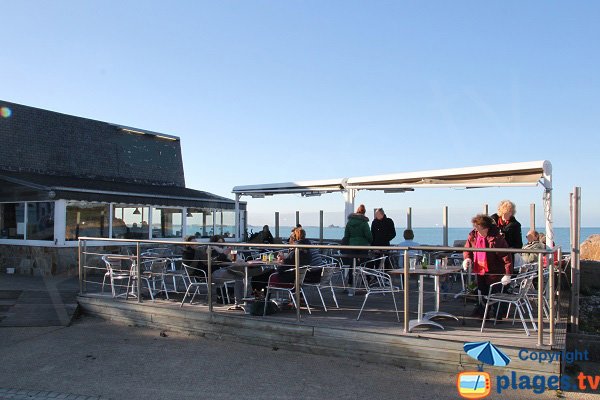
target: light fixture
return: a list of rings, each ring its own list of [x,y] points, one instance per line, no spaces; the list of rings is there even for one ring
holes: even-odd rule
[[[186,217],[193,217],[193,214],[189,211],[187,211]]]
[[[137,206],[133,213],[134,215],[138,215],[141,214]]]

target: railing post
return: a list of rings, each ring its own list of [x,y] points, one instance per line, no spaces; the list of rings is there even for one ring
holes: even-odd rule
[[[537,346],[539,347],[543,346],[543,325],[544,321],[543,316],[543,291],[544,287],[543,266],[543,257],[540,253],[540,257],[538,259],[538,294],[537,298],[538,306],[538,335]]]
[[[279,212],[275,212],[275,237],[278,238],[280,237],[280,223]]]
[[[81,257],[81,238],[78,242],[78,261],[79,281],[79,295],[83,294],[83,267]]]
[[[549,277],[549,335],[549,345],[552,346],[554,345],[554,335],[555,313],[555,286],[554,273],[555,275],[554,265],[555,261],[553,255],[552,259],[552,263],[549,267],[550,274]],[[557,252],[558,266],[558,272],[560,277],[561,257],[561,249],[559,248]]]
[[[138,303],[142,303],[141,294],[141,286],[142,288],[141,281],[141,250],[140,241],[136,242],[136,270],[137,278],[136,285],[137,289]],[[127,299],[127,294],[126,297]]]
[[[443,209],[443,246],[448,246],[448,206],[444,206]]]
[[[410,282],[409,267],[409,254],[407,249],[404,252],[404,333],[409,333],[409,286]]]
[[[319,227],[320,225],[319,243],[321,244],[323,243],[324,229],[324,214],[323,210],[320,210],[320,222]]]
[[[489,209],[488,204],[484,204],[483,209],[483,214],[485,215],[489,215]]]
[[[300,255],[299,253],[300,249],[296,247],[295,250],[295,289],[296,305],[297,307],[296,312],[296,316],[297,322],[300,322],[300,291],[301,289],[299,284],[300,270],[299,272],[300,262]]]
[[[87,268],[85,268],[87,265],[87,241],[85,241],[83,245],[83,290],[87,292]]]
[[[536,229],[535,216],[535,203],[531,203],[530,206],[530,230],[534,230]]]
[[[210,246],[208,246],[207,249],[207,296],[209,307],[209,313],[213,313],[212,290],[212,255],[211,257],[212,250]],[[227,290],[226,287],[225,290]]]
[[[300,224],[300,212],[298,211],[296,211],[296,217],[295,215],[296,222],[295,226],[298,226],[296,225]]]
[[[406,220],[407,218],[407,229],[412,229],[412,209],[413,208],[409,207],[407,209]]]
[[[572,333],[578,333],[579,329],[579,306],[580,284],[580,229],[581,219],[580,215],[581,209],[581,187],[575,187],[571,197],[572,208],[571,223],[572,236],[571,249],[571,313],[570,320]]]

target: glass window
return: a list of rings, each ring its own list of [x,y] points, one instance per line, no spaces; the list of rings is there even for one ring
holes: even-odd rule
[[[26,240],[54,240],[54,202],[31,202],[27,204],[27,229]]]
[[[186,222],[187,230],[188,234],[193,235],[197,237],[208,237],[212,236],[214,231],[213,226],[213,210],[208,209],[194,208],[188,208],[187,211]]]
[[[24,211],[25,207],[24,203],[4,203],[0,205],[0,238],[5,239],[24,239],[25,229],[24,217],[25,213]]]
[[[141,239],[149,239],[149,226],[147,221],[149,213],[149,207],[139,207],[128,205],[115,205],[113,209],[112,234],[112,238]]]
[[[66,213],[66,232],[65,234],[66,240],[76,240],[81,236],[108,238],[109,227],[108,223],[109,213],[109,206],[95,203],[79,202],[67,204]]]
[[[182,238],[182,209],[158,208],[152,208],[152,238]]]
[[[235,237],[235,211],[219,211],[217,214],[218,230],[220,234],[226,237]]]

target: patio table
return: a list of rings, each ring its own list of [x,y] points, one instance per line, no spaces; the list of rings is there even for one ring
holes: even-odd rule
[[[440,311],[440,298],[441,294],[440,285],[440,277],[453,273],[459,272],[462,268],[459,266],[449,266],[444,268],[436,269],[431,264],[427,269],[420,268],[408,270],[410,274],[419,275],[419,289],[418,304],[417,319],[409,320],[409,333],[416,327],[422,325],[429,325],[444,329],[442,325],[432,320],[433,318],[440,317],[454,318],[458,321],[457,317],[449,313]],[[426,275],[434,276],[435,296],[435,310],[423,313],[424,303],[423,299],[424,291],[424,276]],[[389,271],[390,275],[401,275],[405,271],[401,269]]]
[[[260,260],[252,260],[246,261],[239,259],[238,260],[229,262],[224,262],[220,264],[227,267],[235,266],[244,267],[244,291],[242,300],[248,298],[249,278],[248,272],[249,268],[261,268],[267,266],[275,265],[276,261],[271,262],[267,262]],[[236,304],[228,308],[228,310],[245,310],[245,304]]]

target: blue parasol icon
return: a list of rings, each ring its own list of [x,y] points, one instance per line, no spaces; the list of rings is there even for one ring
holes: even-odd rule
[[[507,366],[510,362],[510,358],[490,342],[486,341],[487,342],[471,342],[465,343],[463,347],[466,353],[473,358],[483,363],[495,366]],[[480,368],[481,371],[482,364]]]

